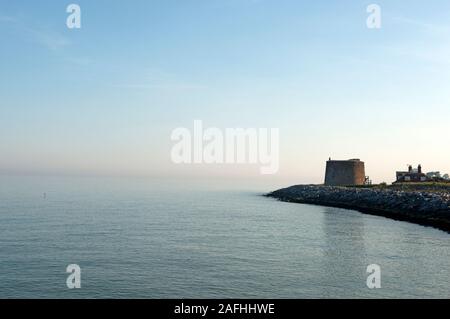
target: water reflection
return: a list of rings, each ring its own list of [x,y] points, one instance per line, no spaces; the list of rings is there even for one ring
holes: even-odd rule
[[[324,288],[323,296],[336,296],[336,291],[341,291],[346,287],[365,287],[366,269],[368,263],[365,242],[364,216],[359,213],[342,209],[330,208],[323,207],[323,229],[325,241],[323,252],[324,261],[322,265],[323,269],[322,273],[327,277],[322,281],[328,283]]]

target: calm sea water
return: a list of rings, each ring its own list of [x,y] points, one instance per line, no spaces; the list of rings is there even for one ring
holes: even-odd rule
[[[2,177],[0,185],[0,298],[279,298],[388,298],[450,297],[450,235],[442,231],[347,210],[281,202],[260,196],[267,190],[237,185],[220,187],[214,181],[198,185],[185,181],[124,180],[118,179]],[[381,265],[382,288],[371,290],[366,287],[366,267],[370,264]],[[81,266],[81,289],[68,290],[66,286],[66,266],[74,263]]]

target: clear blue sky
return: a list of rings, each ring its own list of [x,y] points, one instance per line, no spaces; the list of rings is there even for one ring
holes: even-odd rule
[[[127,1],[12,1],[0,0],[0,173],[66,174],[195,175],[215,176],[227,174],[258,176],[259,168],[207,167],[176,167],[170,162],[171,131],[179,126],[192,127],[194,119],[202,119],[206,126],[225,127],[280,127],[280,177],[292,178],[301,182],[321,182],[326,158],[359,158],[366,160],[367,172],[376,181],[392,181],[396,170],[421,163],[425,170],[450,171],[449,127],[450,113],[450,2],[446,0],[416,1],[341,1],[210,0],[160,1],[137,0]],[[82,29],[70,31],[66,26],[66,6],[71,3],[80,4],[82,12]],[[371,3],[380,4],[382,11],[382,29],[376,30],[366,28],[366,6]]]

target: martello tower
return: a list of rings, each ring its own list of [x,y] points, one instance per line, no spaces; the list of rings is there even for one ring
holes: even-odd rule
[[[358,159],[342,160],[331,160],[331,158],[326,162],[325,185],[334,186],[360,185],[364,185],[365,181],[365,167],[364,163]]]

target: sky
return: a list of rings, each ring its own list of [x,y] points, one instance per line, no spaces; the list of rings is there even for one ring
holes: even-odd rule
[[[168,176],[252,178],[256,180],[269,178],[301,183],[319,183],[323,181],[326,159],[360,158],[366,163],[366,173],[375,182],[393,182],[396,170],[404,170],[408,164],[423,166],[425,171],[450,172],[449,124],[450,112],[450,2],[446,0],[414,1],[360,1],[208,0],[162,1],[134,0],[12,1],[0,0],[0,174]],[[172,132],[177,127],[193,128],[194,120],[202,120],[205,127],[230,128],[280,128],[279,172],[272,176],[260,176],[259,165],[178,165],[171,162]],[[81,29],[68,29],[66,8],[72,2],[81,7]],[[381,9],[381,29],[367,29],[367,5],[377,3]]]

